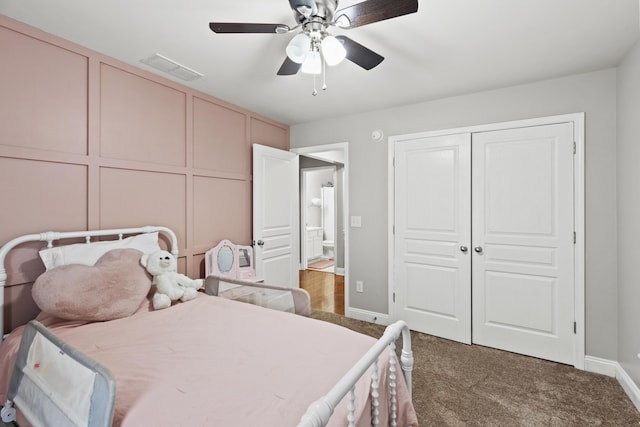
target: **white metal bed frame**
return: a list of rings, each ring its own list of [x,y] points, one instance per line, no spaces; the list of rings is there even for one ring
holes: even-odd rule
[[[372,379],[371,390],[372,426],[376,427],[380,425],[379,414],[379,384],[378,359],[388,346],[391,351],[389,365],[390,403],[391,403],[389,426],[396,427],[397,411],[396,391],[397,377],[397,365],[395,357],[395,342],[402,336],[402,350],[400,362],[410,399],[412,391],[412,371],[414,363],[409,329],[405,322],[399,321],[387,327],[383,335],[339,381],[327,394],[311,404],[297,427],[321,427],[327,424],[337,405],[347,396],[348,400],[348,427],[355,426],[355,384],[370,367],[372,371]],[[84,238],[86,243],[91,243],[91,237],[117,236],[121,241],[124,235],[160,232],[168,236],[171,242],[171,253],[177,257],[178,253],[177,237],[170,228],[158,226],[144,226],[146,227],[115,229],[66,232],[47,232],[20,236],[8,242],[0,248],[0,331],[4,331],[4,290],[7,278],[5,262],[6,257],[13,248],[27,242],[47,242],[47,248],[53,247],[53,241],[68,239]]]

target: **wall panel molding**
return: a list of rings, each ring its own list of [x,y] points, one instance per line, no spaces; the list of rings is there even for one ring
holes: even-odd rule
[[[100,156],[106,158],[136,160],[167,165],[186,167],[187,123],[187,96],[186,92],[117,68],[103,62],[100,69]]]
[[[123,226],[162,225],[172,227],[178,235],[180,249],[179,266],[181,272],[196,278],[204,273],[204,252],[225,237],[242,245],[251,242],[251,146],[254,142],[289,150],[289,130],[288,126],[172,81],[0,15],[0,43],[19,46],[9,52],[13,66],[0,69],[0,89],[15,86],[13,96],[0,96],[0,112],[11,112],[5,119],[16,123],[0,122],[0,172],[3,182],[11,182],[13,186],[3,186],[0,195],[5,200],[11,200],[11,207],[1,212],[0,244],[21,234],[50,230],[63,231]],[[35,246],[13,257],[11,266],[20,271],[27,265],[35,274],[14,274],[11,286],[21,288],[6,293],[7,312],[34,313],[28,282],[41,270]],[[33,109],[37,92],[53,96],[56,104]],[[60,88],[66,81],[74,90],[62,97]],[[13,328],[25,320],[12,317],[5,324]],[[16,103],[14,99],[27,96],[27,100]],[[37,91],[31,87],[37,78]],[[49,70],[57,70],[51,79]]]
[[[0,144],[74,154],[87,154],[87,100],[88,58],[82,54],[74,52],[0,26],[0,46],[2,46],[2,58],[4,66],[0,67],[0,92],[5,101],[0,103]]]

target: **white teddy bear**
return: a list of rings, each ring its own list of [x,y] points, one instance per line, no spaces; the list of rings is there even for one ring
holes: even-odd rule
[[[140,262],[153,277],[153,282],[156,286],[156,292],[153,297],[153,307],[157,310],[169,307],[173,301],[179,300],[184,302],[197,297],[197,290],[203,287],[203,279],[198,279],[194,280],[184,275],[177,272],[177,260],[172,254],[163,250],[150,254],[144,254],[141,258]]]

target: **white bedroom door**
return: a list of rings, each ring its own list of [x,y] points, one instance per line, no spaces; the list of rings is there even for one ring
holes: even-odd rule
[[[473,342],[479,344],[569,364],[574,364],[574,311],[573,140],[573,123],[564,123],[473,134],[472,174],[473,192],[472,204],[473,254]]]
[[[256,277],[270,284],[292,287],[299,287],[298,265],[299,237],[298,225],[299,193],[299,162],[297,154],[265,146],[253,144],[253,236]]]
[[[469,283],[471,271],[470,173],[471,159],[471,134],[461,134],[449,136],[421,138],[396,143],[395,151],[396,172],[395,177],[395,279],[396,287],[394,309],[396,316],[406,321],[414,330],[466,343],[471,343],[471,288]]]

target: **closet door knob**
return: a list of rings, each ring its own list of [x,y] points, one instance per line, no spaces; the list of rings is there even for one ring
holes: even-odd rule
[[[483,248],[480,246],[478,246],[474,248],[474,251],[479,254],[481,254],[483,252]]]
[[[460,248],[461,252],[466,253],[468,251],[468,247],[466,246],[460,246]]]
[[[256,243],[254,240],[253,244],[256,245],[256,244],[261,247],[264,245],[264,241],[260,240],[259,239]]]

